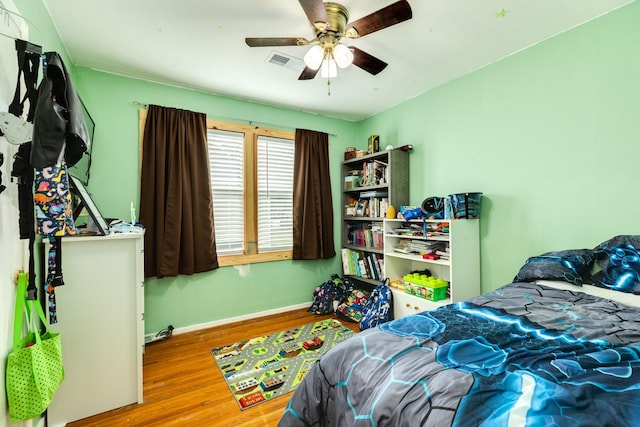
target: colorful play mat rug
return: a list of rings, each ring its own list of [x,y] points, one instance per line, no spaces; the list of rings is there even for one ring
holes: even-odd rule
[[[334,319],[328,319],[286,330],[210,350],[210,351],[239,406],[243,410],[273,398],[293,391],[303,379],[314,363],[321,355],[339,343],[352,336],[354,332]]]

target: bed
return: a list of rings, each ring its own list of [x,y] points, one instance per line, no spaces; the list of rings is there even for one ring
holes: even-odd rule
[[[280,421],[280,426],[620,426],[640,424],[640,236],[617,236],[593,248],[552,252],[529,258],[520,269],[513,282],[481,296],[396,320],[362,332],[326,353],[313,367],[292,396]]]

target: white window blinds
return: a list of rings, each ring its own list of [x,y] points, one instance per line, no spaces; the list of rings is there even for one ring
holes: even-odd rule
[[[219,256],[240,254],[244,252],[244,133],[208,129],[209,162],[214,213],[214,221],[217,252]]]
[[[291,250],[293,245],[293,176],[294,146],[293,141],[284,139],[263,136],[259,136],[257,153],[258,201],[258,253],[274,251]]]

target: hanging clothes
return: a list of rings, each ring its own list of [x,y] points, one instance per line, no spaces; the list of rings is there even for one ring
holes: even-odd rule
[[[75,165],[89,149],[90,145],[89,135],[83,113],[81,101],[60,56],[57,52],[46,52],[44,62],[44,75],[38,90],[38,98],[34,114],[33,147],[31,151],[31,165],[37,170],[52,166],[64,159],[68,167]]]
[[[38,89],[38,97],[34,114],[33,139],[30,156],[31,167],[35,168],[34,181],[34,194],[36,225],[36,233],[48,238],[51,244],[48,256],[48,269],[45,285],[48,294],[49,310],[49,323],[57,323],[55,287],[64,285],[62,270],[62,250],[61,237],[76,234],[72,210],[72,201],[67,168],[78,162],[91,145],[82,109],[82,103],[75,89],[65,66],[59,54],[55,52],[47,52],[44,57],[43,78]]]

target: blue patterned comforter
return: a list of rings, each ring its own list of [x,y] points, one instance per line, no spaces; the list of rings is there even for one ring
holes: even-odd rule
[[[480,297],[400,319],[363,332],[333,348],[317,362],[293,395],[280,422],[279,426],[492,426],[640,426],[640,310],[577,291],[565,291],[530,283],[513,283]]]

